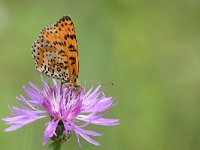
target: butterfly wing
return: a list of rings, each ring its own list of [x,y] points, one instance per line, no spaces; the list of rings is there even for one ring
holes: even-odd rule
[[[44,27],[42,30],[37,41],[33,43],[32,50],[33,48],[33,55],[37,70],[47,75],[61,80],[65,82],[73,83],[74,86],[79,85],[78,80],[79,69],[78,50],[77,42],[73,23],[70,18],[71,17],[66,16],[62,18],[54,25]]]
[[[59,34],[55,29],[53,26],[48,26],[44,28],[43,28],[37,41],[33,43],[32,50],[33,48],[33,55],[36,66],[36,68],[38,71],[43,73],[54,78],[56,78],[66,82],[69,82],[69,73],[68,60],[66,52],[64,51],[65,47],[64,45],[60,44],[58,44],[58,42],[61,43],[62,41]]]
[[[68,16],[66,16],[62,18],[54,25],[56,30],[58,31],[60,35],[63,42],[66,43],[66,53],[68,57],[69,72],[69,76],[70,80],[71,81],[75,84],[78,84],[79,65],[78,52],[78,46],[75,31],[74,25],[70,17]]]

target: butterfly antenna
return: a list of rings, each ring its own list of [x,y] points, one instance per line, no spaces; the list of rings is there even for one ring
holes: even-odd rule
[[[116,84],[115,82],[108,82],[106,83],[102,83],[98,85],[107,86],[112,86]]]

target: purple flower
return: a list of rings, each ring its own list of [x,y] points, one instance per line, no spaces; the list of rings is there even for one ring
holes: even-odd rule
[[[36,120],[47,117],[51,118],[50,122],[46,123],[46,128],[44,133],[44,137],[43,144],[45,144],[49,138],[54,139],[63,136],[62,140],[66,140],[69,136],[72,131],[74,131],[76,135],[79,145],[80,143],[79,138],[82,137],[87,141],[93,144],[98,146],[100,144],[93,139],[89,136],[100,136],[101,134],[95,132],[90,130],[82,129],[89,124],[93,124],[105,126],[112,126],[120,124],[118,119],[112,119],[102,118],[106,115],[100,113],[104,111],[110,109],[113,105],[113,101],[111,97],[106,97],[103,92],[99,92],[100,86],[92,91],[92,87],[88,92],[85,93],[85,88],[83,85],[79,93],[76,92],[70,88],[61,86],[53,79],[54,86],[53,88],[46,82],[42,78],[43,85],[43,89],[38,88],[35,84],[29,83],[32,88],[22,87],[26,93],[28,98],[21,96],[16,99],[26,104],[24,105],[19,104],[19,107],[12,107],[11,110],[12,117],[7,117],[2,119],[10,126],[4,131],[12,131],[22,127]],[[43,110],[39,109],[43,108]]]

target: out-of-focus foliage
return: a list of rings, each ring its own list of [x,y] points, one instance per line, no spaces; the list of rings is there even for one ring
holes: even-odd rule
[[[70,15],[75,23],[79,46],[80,72],[79,77],[81,83],[86,82],[88,87],[102,83],[108,83],[113,81],[117,84],[113,86],[106,85],[102,88],[106,94],[114,97],[116,105],[112,110],[108,112],[113,118],[119,118],[121,123],[119,126],[106,128],[106,127],[91,126],[89,127],[105,135],[94,139],[102,143],[101,150],[200,150],[200,104],[200,1],[196,0],[176,0],[172,1],[162,0],[154,0],[152,1],[144,0],[61,0],[57,1],[53,0],[36,0],[32,1],[22,0],[0,0],[0,80],[1,118],[9,115],[8,105],[16,105],[15,95],[23,94],[22,85],[28,85],[29,80],[41,86],[39,73],[35,71],[35,68],[31,54],[31,46],[38,36],[40,30],[47,24],[53,24],[60,18],[65,15]],[[8,133],[2,131],[7,127],[2,121],[0,124],[0,149],[9,150],[40,150],[48,148],[41,145],[43,134],[45,120],[40,120],[19,130]],[[72,150],[76,150],[80,149],[73,135],[71,141],[63,145],[62,150],[68,149]],[[97,148],[82,140],[82,150],[92,150]]]

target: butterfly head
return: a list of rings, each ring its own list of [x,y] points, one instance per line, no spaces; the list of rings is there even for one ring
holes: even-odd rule
[[[74,85],[73,88],[74,91],[79,93],[81,90],[81,85],[77,84],[79,85]]]

